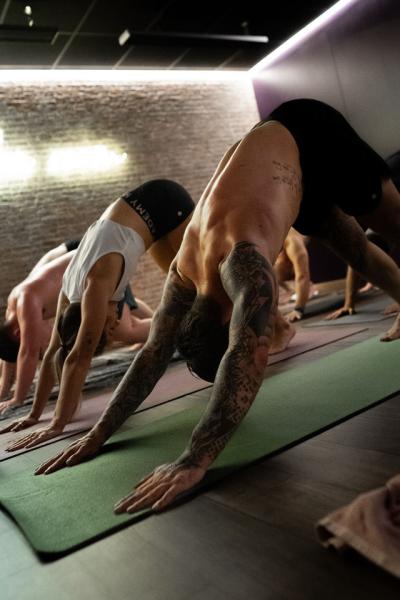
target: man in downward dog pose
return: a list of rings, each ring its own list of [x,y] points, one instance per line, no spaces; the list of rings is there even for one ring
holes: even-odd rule
[[[292,224],[303,234],[317,236],[346,261],[398,301],[400,297],[400,277],[398,268],[385,253],[370,243],[352,215],[363,213],[374,229],[396,238],[400,231],[400,196],[388,177],[384,161],[360,139],[340,113],[320,102],[306,99],[284,103],[227,152],[197,205],[178,254],[170,268],[161,303],[155,314],[148,341],[132,363],[100,419],[90,432],[38,468],[35,474],[50,473],[65,466],[72,466],[97,453],[103,444],[135,410],[150,392],[166,368],[175,347],[185,356],[190,368],[204,378],[215,381],[208,406],[182,453],[174,462],[158,467],[114,507],[117,512],[133,512],[147,506],[159,510],[170,504],[178,495],[197,484],[230,439],[250,408],[262,382],[274,336],[277,295],[277,285],[273,265]],[[393,340],[400,337],[400,316],[382,340]],[[339,196],[347,201],[338,206],[334,203]]]
[[[40,360],[43,356],[49,343],[64,273],[72,259],[79,245],[80,239],[65,242],[47,252],[35,265],[26,278],[12,289],[8,297],[5,321],[0,327],[0,352],[1,366],[0,389],[0,414],[23,404],[29,392]],[[127,286],[123,301],[120,306],[120,318],[115,335],[115,340],[130,344],[144,341],[143,329],[148,332],[152,315],[151,309],[142,301],[133,297],[129,286]],[[15,383],[14,390],[10,399],[12,387]]]
[[[76,247],[61,244],[53,255],[51,251],[41,258],[23,281],[13,288],[8,297],[5,321],[0,328],[0,352],[1,364],[0,403],[0,414],[13,407],[23,404],[33,381],[38,364],[46,349],[50,339],[52,327],[52,319],[55,315],[63,275],[74,254]],[[15,380],[16,385],[12,398],[6,399]]]
[[[32,408],[29,415],[10,424],[0,432],[18,431],[37,423],[46,405],[55,382],[55,370],[61,387],[53,417],[48,427],[31,433],[15,445],[19,447],[31,446],[59,435],[79,407],[81,393],[93,356],[101,352],[107,343],[113,339],[127,343],[143,342],[147,339],[150,326],[151,318],[136,319],[136,325],[126,328],[121,318],[126,287],[134,275],[139,258],[148,250],[160,267],[166,271],[179,248],[185,228],[193,211],[194,203],[187,191],[175,181],[157,179],[149,181],[119,198],[108,207],[98,220],[89,227],[64,275],[51,339],[42,362]],[[134,338],[130,337],[134,328]]]

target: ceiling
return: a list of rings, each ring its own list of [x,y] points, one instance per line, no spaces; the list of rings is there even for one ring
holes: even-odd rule
[[[63,69],[69,68],[142,69],[188,69],[247,70],[298,30],[334,4],[336,0],[245,0],[237,5],[233,0],[201,0],[195,3],[188,0],[0,0],[0,68],[40,68]],[[211,39],[216,35],[245,36],[268,36],[269,43],[256,44],[252,41]],[[117,39],[126,28],[132,35],[122,47]],[[191,40],[181,39],[173,33],[198,35]],[[143,33],[140,40],[134,40],[135,32]],[[164,40],[160,34],[170,34]],[[33,37],[39,37],[39,41],[33,41]]]

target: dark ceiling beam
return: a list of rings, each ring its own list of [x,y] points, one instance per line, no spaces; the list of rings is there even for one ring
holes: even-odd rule
[[[52,43],[54,40],[58,32],[56,28],[42,27],[33,27],[14,25],[10,25],[0,24],[0,41],[17,42],[31,42]]]
[[[81,19],[76,26],[75,30],[69,38],[57,57],[53,64],[51,68],[53,69],[57,68],[64,56],[79,33],[84,23],[93,10],[98,0],[92,0],[92,1],[83,15]]]

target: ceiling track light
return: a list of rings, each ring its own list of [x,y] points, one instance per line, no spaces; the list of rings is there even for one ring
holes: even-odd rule
[[[264,48],[269,41],[268,36],[236,35],[210,34],[200,34],[173,32],[139,32],[127,29],[120,34],[118,39],[121,46],[128,42],[133,45],[146,45],[155,46],[159,45],[164,46],[185,46],[194,47],[198,46],[209,47],[219,47],[239,49],[250,48]]]

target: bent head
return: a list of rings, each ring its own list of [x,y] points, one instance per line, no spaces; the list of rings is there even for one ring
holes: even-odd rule
[[[72,349],[76,341],[79,331],[82,317],[81,312],[81,302],[72,302],[66,309],[59,319],[57,327],[61,342],[61,346],[60,350],[62,355],[63,362]],[[95,351],[95,355],[101,354],[105,347],[107,342],[107,323],[106,323],[100,339]]]
[[[0,359],[14,364],[17,360],[20,344],[20,340],[18,335],[16,335],[15,329],[15,325],[12,321],[8,320],[4,324],[0,326]]]
[[[198,376],[207,381],[214,382],[220,362],[229,345],[229,323],[222,324],[221,309],[217,302],[206,296],[198,296],[182,322],[178,334],[177,349],[186,361],[189,369]]]

